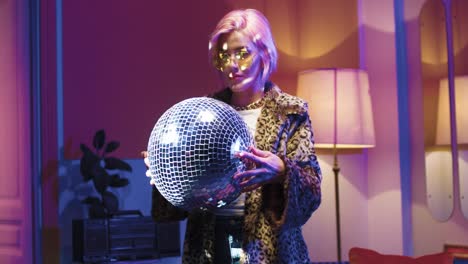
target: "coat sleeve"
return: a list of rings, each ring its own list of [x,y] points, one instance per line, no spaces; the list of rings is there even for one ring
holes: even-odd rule
[[[312,214],[319,206],[321,202],[321,182],[322,176],[315,152],[313,134],[311,123],[307,112],[300,114],[294,114],[289,116],[289,128],[286,128],[281,138],[286,139],[281,153],[275,153],[284,161],[286,170],[285,175],[285,180],[283,184],[272,184],[264,187],[263,192],[263,197],[265,212],[273,226],[277,228],[290,228],[299,227],[305,224]]]
[[[173,205],[164,198],[160,193],[155,186],[153,186],[152,193],[152,203],[151,214],[154,220],[158,222],[176,221],[185,219],[188,215],[187,211],[181,209]]]

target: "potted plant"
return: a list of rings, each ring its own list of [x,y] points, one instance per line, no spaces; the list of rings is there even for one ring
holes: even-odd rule
[[[150,216],[143,216],[139,210],[128,210],[120,211],[118,200],[114,193],[109,188],[120,188],[129,185],[129,180],[120,176],[119,172],[126,171],[131,172],[132,168],[128,163],[110,155],[121,145],[116,141],[106,141],[106,135],[103,129],[95,133],[91,148],[84,144],[80,145],[82,156],[80,162],[80,172],[85,182],[92,181],[97,194],[86,197],[82,202],[88,205],[90,219],[77,219],[72,221],[73,260],[88,263],[103,263],[122,259],[155,258],[180,255],[179,222],[160,223],[156,224]]]
[[[131,172],[132,168],[128,163],[115,157],[110,156],[121,144],[117,141],[106,141],[106,135],[104,130],[100,130],[95,133],[91,148],[84,144],[80,144],[82,155],[80,163],[80,171],[84,181],[87,182],[92,181],[98,196],[88,196],[81,202],[88,205],[89,218],[105,218],[118,212],[119,208],[119,204],[118,199],[114,193],[109,190],[111,188],[119,188],[129,185],[128,179],[120,176],[119,172],[126,171]]]

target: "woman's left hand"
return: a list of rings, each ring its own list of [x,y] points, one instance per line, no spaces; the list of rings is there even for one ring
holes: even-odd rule
[[[242,192],[246,192],[251,191],[265,184],[272,183],[278,183],[284,181],[285,171],[285,165],[282,159],[281,159],[276,155],[268,151],[263,151],[254,147],[249,147],[250,152],[241,152],[236,155],[247,164],[252,163],[256,165],[251,169],[237,173],[233,176],[234,180],[238,182]]]

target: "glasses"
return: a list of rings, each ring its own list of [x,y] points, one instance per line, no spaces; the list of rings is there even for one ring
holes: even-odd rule
[[[235,62],[239,68],[243,71],[247,69],[252,65],[254,54],[251,52],[245,47],[240,48],[230,52],[226,51],[222,51],[218,52],[215,63],[216,63],[216,68],[221,71],[223,71],[233,62]]]

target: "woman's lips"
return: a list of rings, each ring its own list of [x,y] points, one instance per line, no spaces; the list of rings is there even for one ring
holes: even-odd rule
[[[232,74],[234,75],[231,75],[230,79],[233,80],[237,80],[235,81],[242,79],[243,78],[242,75],[236,74]]]

